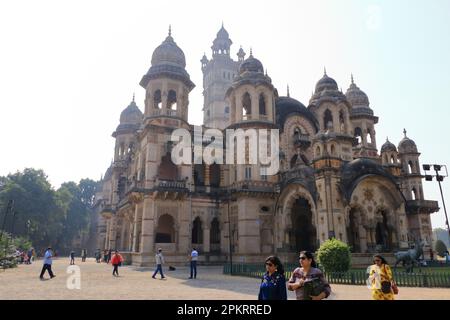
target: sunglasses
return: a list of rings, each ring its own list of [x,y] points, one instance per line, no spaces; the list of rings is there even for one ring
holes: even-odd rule
[[[271,263],[266,263],[266,265],[271,267],[275,265]]]
[[[304,256],[300,256],[299,258],[300,260],[304,260],[308,258]]]

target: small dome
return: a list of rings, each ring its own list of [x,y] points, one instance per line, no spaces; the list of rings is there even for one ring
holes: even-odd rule
[[[178,47],[174,40],[171,36],[171,32],[169,30],[169,34],[163,43],[156,48],[153,53],[151,62],[152,66],[163,65],[173,65],[185,68],[186,64],[185,56],[183,51]]]
[[[367,95],[354,83],[353,79],[353,75],[352,74],[351,80],[351,84],[346,93],[347,100],[350,102],[353,107],[369,107],[369,100]]]
[[[416,153],[418,152],[417,147],[414,141],[406,136],[406,131],[404,128],[404,137],[399,143],[398,147],[398,151],[401,153]]]
[[[303,116],[311,122],[316,129],[318,128],[317,122],[314,116],[302,103],[297,100],[290,97],[280,97],[276,99],[275,105],[277,122],[282,127],[287,119],[290,115],[297,114]]]
[[[222,25],[221,29],[218,31],[217,36],[218,39],[229,39],[229,34],[226,30],[223,25]]]
[[[138,124],[142,121],[143,115],[139,108],[137,106],[133,97],[133,101],[121,112],[120,119],[120,123],[121,125],[128,124]]]
[[[396,146],[387,139],[386,138],[386,142],[382,145],[381,150],[382,154],[383,152],[387,152],[392,151],[397,152],[397,150]]]
[[[257,59],[253,57],[252,52],[250,55],[247,59],[243,61],[240,67],[239,72],[241,74],[248,71],[249,72],[265,73],[264,72],[264,71],[262,63]]]
[[[326,90],[333,91],[338,91],[338,87],[337,82],[333,79],[329,77],[328,77],[326,73],[324,73],[324,75],[317,83],[315,88],[315,92],[316,94]]]

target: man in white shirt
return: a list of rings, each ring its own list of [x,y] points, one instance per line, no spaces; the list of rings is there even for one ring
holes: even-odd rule
[[[198,253],[194,247],[193,249],[190,256],[190,275],[189,279],[193,279],[192,278],[196,279],[197,271],[197,267]]]
[[[163,279],[165,278],[163,274],[162,268],[162,264],[164,264],[164,258],[162,254],[162,249],[160,248],[159,247],[158,251],[155,256],[156,263],[157,267],[152,277],[153,279],[157,279],[155,277],[158,272],[159,271],[161,275],[161,279]]]
[[[52,271],[51,267],[52,263],[52,256],[53,258],[52,248],[50,247],[48,247],[44,255],[43,267],[40,275],[40,279],[42,280],[46,270],[47,270],[50,276],[50,278],[54,278],[55,276]]]

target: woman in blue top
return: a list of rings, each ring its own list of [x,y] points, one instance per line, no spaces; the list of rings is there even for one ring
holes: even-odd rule
[[[284,274],[284,269],[282,264],[278,257],[274,256],[270,256],[265,260],[266,271],[261,282],[260,289],[258,297],[259,300],[287,300],[286,280]]]

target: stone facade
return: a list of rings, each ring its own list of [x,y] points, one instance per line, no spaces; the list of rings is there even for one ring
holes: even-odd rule
[[[370,108],[368,96],[355,85],[352,75],[350,87],[345,94],[339,90],[336,82],[325,73],[318,82],[307,107],[289,96],[280,96],[259,60],[251,53],[247,60],[241,47],[237,62],[230,58],[231,40],[222,25],[212,46],[212,59],[202,58],[204,106],[204,129],[279,129],[280,169],[277,175],[264,175],[260,165],[196,164],[175,165],[170,156],[173,146],[171,135],[175,129],[183,128],[194,134],[194,127],[188,123],[189,94],[194,86],[186,70],[184,53],[176,44],[171,34],[154,50],[151,67],[139,83],[146,90],[144,114],[133,100],[120,116],[120,123],[113,135],[116,142],[113,161],[102,180],[96,198],[99,215],[98,228],[98,247],[104,249],[119,249],[135,265],[152,265],[156,249],[161,247],[169,264],[185,263],[192,246],[199,250],[201,263],[223,263],[232,257],[236,262],[261,262],[268,254],[276,254],[286,260],[295,261],[300,250],[315,250],[327,239],[334,237],[350,244],[354,253],[392,252],[401,248],[406,248],[419,239],[431,244],[432,236],[430,214],[438,210],[437,202],[424,200],[418,150],[414,142],[406,136],[397,147],[387,140],[378,153],[375,128],[378,119]],[[234,150],[248,155],[248,141],[244,150]]]

